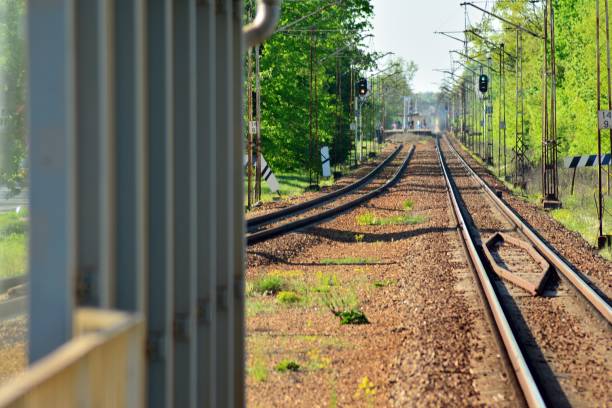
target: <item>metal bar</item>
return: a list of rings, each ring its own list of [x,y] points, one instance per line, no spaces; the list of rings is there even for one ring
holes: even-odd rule
[[[147,162],[146,152],[148,145],[145,135],[147,113],[145,107],[145,85],[147,77],[145,70],[145,7],[144,0],[115,0],[115,36],[113,40],[115,55],[114,111],[116,127],[115,135],[116,139],[116,217],[115,230],[117,238],[115,243],[116,259],[116,277],[115,281],[116,307],[123,310],[145,312],[147,296],[146,292],[147,278],[146,272],[148,261],[147,255],[148,251],[145,235],[148,216],[148,202],[146,198],[148,193]]]
[[[197,370],[196,328],[197,308],[197,273],[196,256],[197,209],[195,204],[196,194],[196,169],[195,82],[195,0],[174,0],[173,5],[173,32],[174,148],[174,234],[175,238],[174,261],[174,391],[173,407],[196,408],[197,394],[196,374]]]
[[[230,371],[231,381],[229,389],[234,398],[233,407],[246,407],[245,360],[245,279],[245,227],[243,203],[244,203],[244,175],[242,158],[244,151],[242,117],[243,119],[243,85],[244,81],[243,72],[244,61],[242,27],[242,21],[243,11],[242,0],[233,0],[232,37],[232,46],[231,50],[232,62],[231,70],[232,76],[231,80],[232,86],[230,90],[233,94],[232,107],[231,113],[234,118],[234,125],[229,137],[233,151],[231,152],[230,163],[232,170],[233,202],[231,203],[232,217],[235,221],[233,232],[233,244],[232,248],[234,261],[233,270],[228,271],[232,276],[230,282],[230,299],[233,299],[233,348],[231,352],[233,356],[233,366]],[[272,28],[277,23],[273,21]],[[280,11],[280,0],[278,8]]]
[[[47,355],[71,338],[74,300],[74,275],[76,267],[76,173],[75,62],[75,10],[73,0],[31,0],[27,2],[28,52],[28,132],[30,139],[30,204],[29,291],[29,344],[28,357],[31,364]]]
[[[112,10],[111,3],[95,0],[87,0],[77,4],[77,83],[77,112],[78,186],[77,190],[78,214],[78,303],[108,308],[114,304],[114,266],[115,254],[112,238],[114,236],[115,170],[114,116],[111,106],[114,91],[111,86],[113,66],[113,60],[111,51],[112,37],[111,25],[112,21]]]
[[[217,131],[215,135],[218,139],[216,144],[217,164],[216,192],[215,197],[217,201],[216,214],[217,225],[215,238],[217,242],[216,321],[215,371],[218,383],[216,406],[229,407],[234,406],[233,369],[235,362],[234,357],[233,291],[234,287],[233,276],[236,259],[234,249],[235,244],[233,234],[240,219],[234,219],[234,210],[232,205],[234,197],[232,184],[239,176],[234,173],[233,135],[236,118],[233,114],[234,103],[232,90],[234,85],[233,64],[232,13],[232,0],[216,1],[216,33],[215,50],[216,82],[215,97],[217,107],[216,118]]]
[[[172,407],[173,393],[173,323],[174,263],[173,157],[173,120],[173,57],[172,2],[168,0],[150,0],[148,4],[147,22],[148,86],[148,112],[149,156],[148,171],[150,179],[148,197],[150,210],[148,219],[149,271],[147,319],[148,381],[148,406],[153,407]]]
[[[197,341],[197,407],[216,407],[217,378],[215,366],[216,322],[216,301],[217,241],[216,237],[217,225],[217,202],[213,193],[217,187],[217,142],[224,143],[225,139],[216,137],[217,108],[216,99],[217,86],[215,64],[216,24],[214,0],[198,1],[196,8],[197,17],[196,26],[196,68],[197,72],[196,87],[196,115],[197,187],[197,280],[198,316]],[[219,159],[220,165],[223,160]]]

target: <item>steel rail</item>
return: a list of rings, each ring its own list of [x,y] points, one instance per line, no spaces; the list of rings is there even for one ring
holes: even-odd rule
[[[608,301],[600,296],[580,275],[576,273],[566,260],[556,253],[550,245],[540,238],[533,228],[526,223],[508,204],[496,195],[493,191],[461,156],[448,140],[447,143],[457,156],[462,164],[466,169],[475,179],[502,212],[531,242],[544,257],[558,270],[597,311],[609,324],[612,323],[612,309]]]
[[[457,198],[458,193],[455,186],[451,181],[451,177],[444,158],[438,137],[436,141],[436,146],[439,162],[446,182],[447,190],[458,224],[459,229],[472,264],[475,270],[498,331],[505,348],[524,397],[529,407],[545,407],[546,405],[512,330],[499,300],[480,257],[462,213],[461,207]]]
[[[309,209],[329,201],[337,197],[345,194],[367,183],[391,161],[392,161],[401,150],[404,144],[400,144],[395,151],[386,158],[369,173],[354,183],[337,190],[311,200],[281,209],[272,213],[259,216],[247,220],[247,229],[251,230],[259,226],[267,224]]]
[[[335,216],[362,203],[371,199],[380,194],[397,183],[408,164],[416,147],[412,145],[406,157],[393,176],[381,186],[348,202],[342,204],[338,206],[307,217],[283,224],[279,226],[251,234],[247,236],[247,245],[250,246],[288,233],[317,223]]]

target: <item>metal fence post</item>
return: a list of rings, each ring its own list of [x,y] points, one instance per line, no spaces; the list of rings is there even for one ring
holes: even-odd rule
[[[215,368],[216,321],[217,261],[217,205],[214,192],[217,184],[217,172],[216,81],[215,52],[216,38],[216,22],[215,5],[213,0],[204,0],[197,3],[196,40],[196,85],[197,89],[196,96],[196,131],[197,135],[196,148],[198,158],[197,163],[197,204],[198,208],[197,227],[197,285],[198,311],[197,350],[197,407],[216,407],[217,374]]]
[[[168,0],[152,0],[148,3],[147,20],[147,46],[148,64],[147,68],[148,82],[148,164],[149,186],[148,199],[149,211],[148,226],[149,258],[148,265],[147,348],[148,370],[148,407],[171,407],[173,398],[174,366],[173,350],[174,292],[174,218],[173,201],[174,118],[173,75],[172,2]]]
[[[217,201],[216,214],[217,225],[216,234],[217,247],[216,340],[215,350],[217,385],[217,406],[230,407],[234,406],[233,369],[235,362],[233,354],[234,348],[234,281],[233,277],[236,260],[236,254],[234,236],[236,232],[235,225],[233,200],[235,199],[232,185],[238,176],[234,172],[233,136],[236,117],[234,113],[233,71],[234,67],[233,41],[232,36],[233,0],[216,1],[216,39],[215,43],[216,85],[216,147],[217,161],[216,188],[213,195]]]
[[[74,280],[76,265],[76,181],[75,172],[76,148],[75,89],[73,80],[75,73],[75,28],[74,3],[70,0],[29,0],[27,13],[28,25],[28,96],[27,100],[28,120],[28,132],[30,139],[30,278],[29,361],[35,362],[60,346],[72,336],[72,312],[74,304]]]
[[[76,21],[77,25],[76,39],[77,65],[76,69],[77,93],[77,173],[78,183],[77,196],[78,218],[78,300],[80,304],[110,308],[114,302],[113,277],[115,254],[113,243],[114,234],[115,174],[114,113],[112,109],[113,89],[111,85],[114,64],[111,49],[113,14],[110,2],[99,0],[83,0],[77,3]]]
[[[174,0],[173,5],[174,13],[174,47],[173,51],[174,71],[174,224],[175,241],[174,262],[174,371],[174,407],[196,407],[197,340],[196,335],[197,299],[197,254],[196,241],[197,235],[196,170],[197,156],[196,152],[195,113],[195,0]]]
[[[116,124],[116,200],[116,272],[115,285],[116,307],[123,310],[145,312],[147,279],[148,249],[146,240],[148,213],[147,141],[144,135],[147,129],[145,91],[147,77],[145,67],[145,0],[115,0],[115,36],[114,40],[115,62],[114,104]]]

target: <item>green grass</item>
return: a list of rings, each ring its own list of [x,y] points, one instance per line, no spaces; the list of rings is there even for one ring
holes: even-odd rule
[[[6,238],[12,235],[24,235],[27,231],[27,223],[23,217],[13,212],[9,212],[0,214],[0,239]]]
[[[558,221],[568,229],[580,233],[587,242],[594,246],[597,244],[598,228],[598,214],[594,202],[593,194],[580,194],[578,193],[573,196],[568,195],[562,196],[563,208],[551,211],[552,217]],[[604,221],[604,233],[612,234],[612,214],[605,212]],[[600,251],[602,257],[612,260],[612,250],[607,248]]]
[[[381,226],[390,225],[410,225],[419,224],[424,222],[428,219],[426,217],[419,215],[414,215],[410,214],[385,217],[379,217],[372,213],[367,213],[359,214],[356,218],[357,223],[362,226],[371,225],[369,226],[377,225]]]
[[[246,302],[246,313],[247,317],[253,317],[264,314],[272,313],[274,310],[274,305],[269,302],[259,300],[247,299]]]
[[[264,359],[258,355],[248,369],[248,373],[255,381],[260,382],[264,382],[267,380],[269,372]]]
[[[27,221],[23,218],[23,214],[16,214],[11,212],[0,214],[0,279],[14,276],[23,275],[27,269]]]
[[[413,209],[414,204],[412,200],[406,199],[402,204],[402,206],[405,211],[409,211]]]
[[[326,265],[360,265],[377,264],[381,262],[377,259],[371,258],[343,257],[345,258],[324,258],[320,260],[320,263]]]
[[[300,365],[296,362],[292,360],[286,359],[284,359],[276,365],[275,369],[277,372],[284,373],[288,371],[295,372],[299,371],[300,369]]]
[[[299,172],[275,173],[280,187],[280,195],[283,197],[302,195],[309,185],[309,177],[307,172]],[[278,193],[272,193],[269,188],[265,180],[262,184],[262,202],[270,202],[279,197]],[[320,178],[319,186],[321,187],[333,185],[334,181],[333,176],[327,179]],[[247,195],[248,184],[245,176],[244,188],[245,194],[245,206],[248,200]]]

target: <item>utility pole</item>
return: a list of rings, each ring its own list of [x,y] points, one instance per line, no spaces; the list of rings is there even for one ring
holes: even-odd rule
[[[500,169],[502,161],[502,142],[503,144],[503,166],[504,180],[507,180],[506,144],[506,102],[505,79],[505,47],[502,42],[499,49],[499,60],[500,72],[499,76],[500,92],[500,98],[499,117],[498,121],[499,125],[498,150],[498,173],[501,177],[501,171]]]
[[[255,65],[256,87],[256,99],[255,103],[256,107],[256,174],[255,197],[257,202],[261,202],[262,186],[262,165],[261,130],[261,82],[260,67],[261,45],[258,45],[255,49]]]
[[[247,208],[250,210],[253,204],[253,135],[253,129],[252,125],[254,120],[253,81],[253,61],[252,63],[253,55],[253,49],[250,48],[247,55],[248,61],[247,68],[248,72],[247,87],[247,99],[248,97],[247,106],[248,117],[247,150]]]
[[[492,166],[493,162],[493,99],[492,95],[493,89],[492,62],[491,56],[487,58],[487,63],[489,79],[489,90],[485,96],[486,122],[487,142],[486,151],[486,163]]]
[[[609,0],[605,0],[605,10],[606,32],[606,42],[607,64],[607,71],[608,89],[607,97],[608,103],[608,109],[612,112],[612,79],[611,60],[610,39],[609,16]],[[608,165],[607,178],[607,192],[609,196],[611,193],[612,167],[612,128],[609,131],[610,151],[611,160]]]
[[[522,188],[526,187],[525,171],[527,166],[526,155],[527,148],[525,136],[524,121],[524,95],[523,72],[523,34],[521,30],[516,30],[516,44],[517,54],[515,78],[515,128],[515,165],[514,184]]]
[[[309,189],[313,186],[312,170],[313,162],[313,152],[314,148],[313,137],[313,96],[314,88],[313,90],[314,64],[314,39],[315,33],[314,26],[311,30],[310,44],[309,73],[309,130],[308,159],[307,164],[309,175]]]
[[[600,0],[596,0],[596,48],[597,90],[598,128],[598,150],[597,154],[598,166],[598,195],[597,199],[598,215],[598,248],[602,249],[606,244],[610,244],[611,239],[609,235],[604,235],[603,222],[605,207],[604,202],[603,185],[602,142],[602,130],[609,129],[612,133],[612,102],[610,99],[611,93],[610,62],[609,27],[608,6],[608,0],[605,0],[606,38],[606,45],[607,57],[606,61],[608,76],[607,90],[608,110],[602,110],[601,73],[601,59],[602,61],[600,42]],[[611,150],[612,148],[612,139],[611,141]],[[609,182],[609,173],[608,175],[608,184]]]
[[[544,0],[544,41],[543,93],[544,91],[543,104],[542,145],[542,184],[543,202],[544,208],[551,209],[562,207],[559,199],[558,192],[557,151],[556,103],[556,74],[554,6],[552,0]]]

